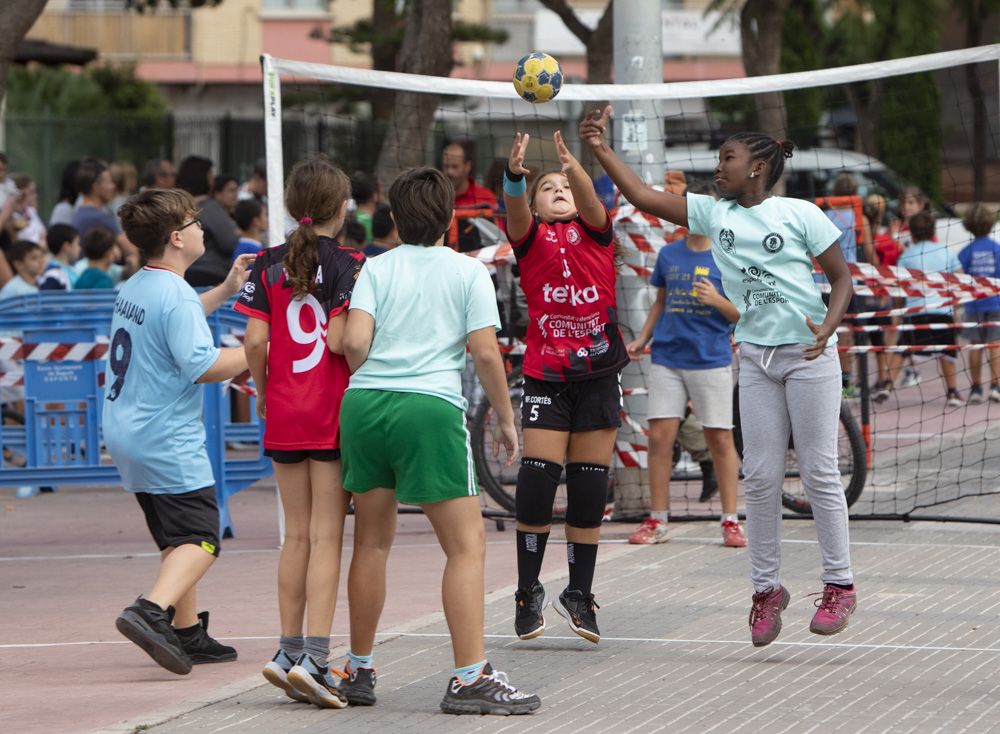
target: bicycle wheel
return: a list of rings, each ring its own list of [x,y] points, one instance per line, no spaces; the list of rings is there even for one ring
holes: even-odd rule
[[[841,403],[837,443],[838,464],[844,488],[847,505],[851,506],[859,498],[867,478],[866,451],[860,429],[854,416],[847,404]],[[790,437],[786,460],[785,480],[782,490],[782,504],[791,511],[805,515],[811,515],[811,506],[802,483],[793,441]],[[743,458],[743,444],[740,419],[738,385],[734,389],[734,440],[739,457]]]

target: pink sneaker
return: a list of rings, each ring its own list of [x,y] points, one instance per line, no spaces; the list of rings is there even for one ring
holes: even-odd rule
[[[653,544],[662,543],[667,541],[667,531],[668,523],[652,518],[647,518],[633,534],[629,538],[629,544]]]
[[[752,643],[756,647],[766,646],[776,639],[781,629],[780,613],[787,607],[791,596],[785,587],[779,585],[778,589],[770,588],[762,592],[754,593],[752,599],[752,608],[750,613],[749,622],[751,630]]]
[[[738,548],[746,546],[746,540],[741,527],[738,522],[728,520],[721,523],[723,546]]]
[[[833,635],[845,629],[848,625],[849,619],[856,607],[857,599],[856,589],[845,590],[833,585],[826,584],[822,593],[812,595],[822,597],[815,600],[815,604],[818,608],[813,617],[810,626],[810,632],[822,635]]]

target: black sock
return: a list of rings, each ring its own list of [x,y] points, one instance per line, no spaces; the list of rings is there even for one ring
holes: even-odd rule
[[[517,530],[516,535],[518,578],[518,587],[522,589],[528,589],[537,581],[542,565],[546,545],[549,533],[533,533]]]
[[[586,596],[590,596],[594,575],[598,546],[597,544],[588,544],[567,542],[567,551],[569,574],[569,589],[580,591]]]
[[[831,583],[832,586],[845,590],[852,590],[854,587],[853,583],[849,585]]]

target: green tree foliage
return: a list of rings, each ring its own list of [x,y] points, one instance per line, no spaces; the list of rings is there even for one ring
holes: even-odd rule
[[[799,0],[791,4],[785,16],[781,55],[781,73],[815,70],[825,66],[823,49],[827,32],[823,17],[823,9],[819,0]],[[787,121],[788,137],[800,146],[813,146],[818,142],[816,134],[826,103],[827,93],[823,87],[784,92]]]
[[[137,78],[133,65],[104,65],[91,67],[78,74],[63,69],[15,67],[10,73],[7,98],[8,110],[13,113],[36,114],[47,114],[59,116],[103,116],[114,114],[141,116],[161,116],[167,113],[167,104],[155,85]]]

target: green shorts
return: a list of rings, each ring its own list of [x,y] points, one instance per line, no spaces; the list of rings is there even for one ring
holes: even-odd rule
[[[345,394],[340,413],[341,449],[344,489],[353,493],[362,493],[377,488],[394,488],[398,502],[416,504],[429,503],[479,494],[469,435],[463,410],[445,400],[424,394],[364,389],[349,389]]]

